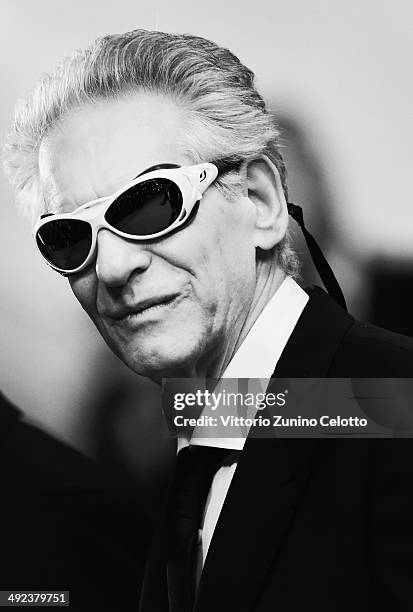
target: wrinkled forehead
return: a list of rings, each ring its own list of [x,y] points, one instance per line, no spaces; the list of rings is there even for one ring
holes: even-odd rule
[[[68,212],[89,201],[110,195],[150,166],[165,163],[184,165],[190,161],[182,152],[182,113],[174,101],[154,95],[138,94],[130,97],[87,105],[72,111],[53,127],[43,139],[39,151],[39,176],[46,209],[53,212]]]

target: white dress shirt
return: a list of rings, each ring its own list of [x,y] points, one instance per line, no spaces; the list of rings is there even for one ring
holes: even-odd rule
[[[309,298],[308,294],[289,276],[285,279],[259,316],[224,372],[223,378],[247,378],[266,379],[264,392],[284,348]],[[215,475],[206,503],[202,527],[200,531],[200,548],[199,561],[200,569],[203,567],[216,525],[221,511],[233,476],[237,466],[237,462],[229,466],[221,467]],[[200,445],[239,450],[243,449],[245,442],[245,436],[230,438],[206,438],[205,435],[197,437],[196,427],[190,439],[182,437],[178,438],[177,452],[189,445]]]

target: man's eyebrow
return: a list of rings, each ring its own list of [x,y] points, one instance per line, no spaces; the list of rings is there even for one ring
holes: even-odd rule
[[[134,176],[135,179],[147,173],[161,169],[172,169],[182,167],[176,164],[166,163],[162,163],[160,164],[154,165],[148,168],[141,172],[135,177]]]

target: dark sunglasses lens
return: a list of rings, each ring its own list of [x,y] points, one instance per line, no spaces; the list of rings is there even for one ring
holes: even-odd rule
[[[90,224],[84,221],[71,219],[62,219],[58,220],[52,220],[43,226],[37,231],[36,240],[39,249],[48,262],[63,270],[68,271],[78,268],[86,259],[90,251],[92,240],[92,232]]]
[[[164,178],[149,179],[130,188],[119,196],[111,205],[105,215],[105,219],[110,225],[123,232],[138,236],[148,236],[164,230],[168,227],[178,218],[182,208],[182,194],[178,186],[171,180]]]

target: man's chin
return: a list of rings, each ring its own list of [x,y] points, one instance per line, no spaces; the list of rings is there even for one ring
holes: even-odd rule
[[[162,350],[159,346],[156,350],[144,351],[141,346],[138,350],[129,350],[117,351],[118,355],[126,365],[136,373],[142,376],[150,378],[156,382],[160,382],[162,378],[185,377],[191,377],[194,372],[194,366],[197,360],[198,352],[192,347],[188,347],[186,351],[181,348],[175,351],[170,348],[166,347]]]

